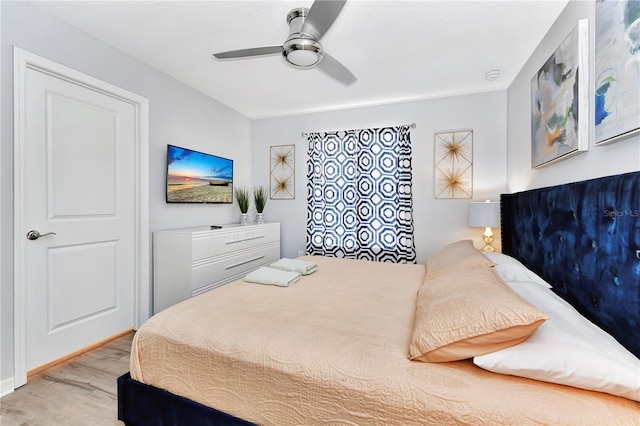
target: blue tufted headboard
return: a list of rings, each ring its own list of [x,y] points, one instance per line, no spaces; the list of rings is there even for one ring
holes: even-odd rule
[[[609,333],[634,354],[640,358],[640,171],[568,184],[501,195],[502,237],[502,251],[516,258],[553,285],[553,290],[572,305],[586,317]]]

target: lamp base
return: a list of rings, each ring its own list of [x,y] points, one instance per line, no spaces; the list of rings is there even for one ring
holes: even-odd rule
[[[485,247],[481,250],[485,251],[490,252],[495,252],[495,248],[492,245],[492,244],[494,240],[494,235],[490,227],[486,227],[483,236],[483,240],[485,243]]]

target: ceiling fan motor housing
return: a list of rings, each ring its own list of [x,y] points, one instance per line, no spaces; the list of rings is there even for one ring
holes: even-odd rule
[[[297,8],[290,11],[287,16],[287,21],[290,28],[290,34],[283,46],[282,51],[282,55],[287,62],[295,67],[304,68],[312,67],[316,65],[322,60],[323,56],[322,46],[317,40],[310,36],[300,32],[305,19],[310,9],[304,8]]]

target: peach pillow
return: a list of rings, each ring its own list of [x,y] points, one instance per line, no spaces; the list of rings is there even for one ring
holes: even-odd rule
[[[501,280],[492,268],[478,268],[467,270],[460,270],[425,281],[418,293],[415,321],[410,341],[409,354],[411,359],[429,362],[443,362],[460,360],[494,352],[520,343],[536,330],[536,328],[549,318],[546,314],[526,301]]]
[[[463,240],[446,245],[428,259],[426,266],[426,278],[429,279],[462,269],[487,268],[494,266],[494,263],[474,247],[472,240]]]

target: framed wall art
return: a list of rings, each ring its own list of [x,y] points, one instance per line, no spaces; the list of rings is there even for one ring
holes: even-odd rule
[[[434,195],[436,199],[459,199],[472,198],[473,192],[473,163],[472,159],[473,149],[473,131],[471,130],[435,133],[434,137],[435,151],[434,185]]]
[[[278,145],[270,147],[270,199],[295,199],[295,145]]]
[[[637,36],[640,32],[640,3],[636,1],[600,1],[595,4],[595,111],[594,115],[595,129],[595,145],[603,145],[620,140],[640,132],[640,41]]]
[[[588,74],[588,20],[582,19],[574,28],[531,80],[532,168],[544,166],[588,150],[589,141]]]

